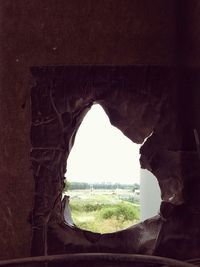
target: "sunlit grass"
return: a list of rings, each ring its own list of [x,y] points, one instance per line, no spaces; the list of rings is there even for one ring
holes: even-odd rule
[[[128,227],[139,222],[139,216],[140,210],[138,204],[131,203],[120,199],[119,195],[105,194],[98,194],[92,193],[84,194],[80,194],[73,192],[74,196],[71,197],[70,204],[72,215],[73,220],[77,227],[87,230],[95,232],[104,233],[114,232]]]

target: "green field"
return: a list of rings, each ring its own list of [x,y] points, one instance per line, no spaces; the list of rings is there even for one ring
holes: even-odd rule
[[[138,199],[133,199],[133,193],[129,190],[122,190],[118,191],[108,190],[69,190],[66,194],[70,196],[70,206],[74,223],[80,228],[88,230],[95,232],[104,233],[114,232],[128,227],[139,222],[139,217],[140,211]]]

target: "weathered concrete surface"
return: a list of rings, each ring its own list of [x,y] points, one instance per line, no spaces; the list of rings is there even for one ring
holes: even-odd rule
[[[31,237],[32,231],[29,219],[34,203],[34,180],[29,160],[30,142],[30,119],[31,115],[29,99],[31,86],[30,66],[64,65],[75,64],[113,64],[166,65],[170,66],[176,64],[178,59],[185,64],[199,66],[200,62],[199,52],[199,1],[195,0],[176,1],[172,0],[155,0],[153,6],[150,1],[142,0],[121,0],[107,1],[101,0],[95,1],[87,0],[83,2],[79,0],[63,1],[47,0],[41,1],[19,0],[1,0],[0,5],[1,26],[0,31],[1,36],[0,51],[0,119],[1,123],[0,132],[0,146],[1,150],[0,159],[0,189],[1,193],[0,212],[0,258],[10,258],[30,255]],[[200,132],[199,117],[199,90],[196,91],[189,105],[195,107],[192,112],[195,125]],[[171,140],[170,150],[176,149],[176,142]],[[183,11],[187,11],[184,16],[180,18],[180,2]],[[181,111],[185,110],[184,116],[188,114],[183,104]],[[193,80],[188,87],[189,91],[194,84]],[[197,81],[196,89],[200,88]],[[187,193],[188,197],[195,194]],[[191,123],[187,120],[186,126]],[[177,43],[177,38],[182,41]],[[176,116],[176,111],[172,117]]]
[[[127,66],[122,67],[106,66],[71,66],[65,67],[32,68],[32,72],[35,79],[35,85],[32,89],[31,97],[32,109],[31,141],[32,145],[31,156],[36,185],[35,205],[33,215],[33,227],[34,231],[33,248],[33,254],[44,254],[46,249],[50,253],[67,252],[94,251],[133,252],[138,253],[142,251],[148,253],[153,253],[161,225],[160,217],[153,228],[154,235],[151,234],[152,229],[147,226],[144,231],[143,224],[130,230],[110,235],[108,243],[105,235],[101,235],[101,242],[92,242],[84,238],[84,232],[64,226],[61,200],[64,183],[67,159],[72,145],[75,134],[86,112],[94,102],[100,103],[105,109],[112,123],[133,141],[142,143],[147,136],[151,133],[158,123],[164,100],[167,96],[167,90],[174,77],[167,68]],[[96,239],[96,234],[90,233],[91,239]],[[116,238],[122,240],[116,244]],[[160,84],[164,85],[161,91]],[[126,239],[131,235],[131,240]],[[44,234],[48,232],[46,238]],[[156,79],[159,75],[160,79]]]
[[[180,104],[178,96],[180,87],[179,80],[180,70],[176,68],[135,66],[63,66],[49,67],[32,68],[32,72],[35,79],[35,85],[32,89],[32,118],[31,137],[32,147],[31,156],[36,183],[36,189],[35,206],[33,216],[34,237],[32,250],[34,254],[43,255],[46,249],[49,253],[97,251],[157,254],[186,258],[198,257],[200,252],[199,247],[194,246],[199,239],[198,230],[199,220],[191,222],[193,226],[188,233],[184,232],[188,222],[188,217],[193,218],[196,211],[191,209],[195,202],[190,195],[198,186],[197,181],[200,170],[197,153],[195,150],[194,137],[185,139],[183,128],[188,124],[180,114],[184,100]],[[94,234],[64,225],[61,200],[67,159],[76,133],[85,114],[94,102],[101,104],[108,115],[112,124],[117,127],[134,142],[141,143],[148,137],[147,141],[141,148],[141,166],[150,170],[157,178],[160,186],[163,201],[161,209],[161,217],[157,218],[152,229],[148,224],[143,229],[143,224],[139,224],[131,229],[109,235],[109,243],[105,235]],[[178,254],[174,238],[182,244]],[[185,70],[185,74],[190,75],[190,70]],[[120,244],[116,242],[116,238],[121,240]],[[188,188],[192,189],[188,196]],[[170,250],[166,248],[170,242]],[[153,229],[154,235],[150,234]],[[188,148],[191,143],[190,150]]]
[[[29,99],[31,86],[30,67],[35,66],[79,64],[144,64],[170,64],[174,62],[174,36],[176,35],[174,1],[156,1],[153,6],[147,1],[118,0],[112,1],[99,0],[95,1],[88,0],[82,1],[76,0],[64,1],[46,0],[42,1],[38,0],[31,1],[27,0],[1,0],[0,7],[1,26],[0,31],[1,35],[0,54],[1,59],[0,78],[1,89],[0,94],[0,119],[1,123],[0,132],[0,144],[1,152],[0,159],[1,189],[0,252],[0,258],[25,256],[30,254],[31,234],[31,227],[28,221],[29,214],[32,210],[34,201],[34,181],[29,161],[30,141],[29,133],[31,116]]]

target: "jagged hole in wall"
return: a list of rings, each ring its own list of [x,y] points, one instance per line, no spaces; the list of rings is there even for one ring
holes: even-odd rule
[[[77,227],[95,232],[105,233],[118,231],[139,222],[140,218],[140,205],[139,201],[140,187],[140,172],[139,153],[140,145],[135,144],[129,139],[119,130],[111,125],[108,117],[101,106],[95,103],[86,115],[76,135],[75,141],[67,162],[66,184],[64,194],[70,196],[70,206],[72,215],[72,219]]]

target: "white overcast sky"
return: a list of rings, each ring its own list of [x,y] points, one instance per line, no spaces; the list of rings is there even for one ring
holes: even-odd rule
[[[76,181],[93,183],[97,182],[128,183],[139,183],[140,179],[139,149],[140,145],[135,144],[129,139],[119,130],[111,125],[108,117],[100,105],[95,104],[86,115],[77,133],[74,145],[70,153],[67,163],[67,172],[65,175],[69,181]]]

